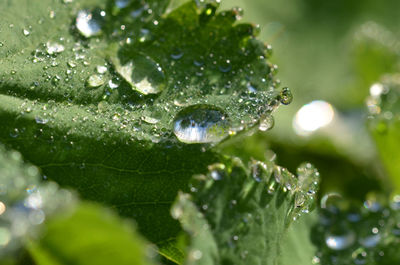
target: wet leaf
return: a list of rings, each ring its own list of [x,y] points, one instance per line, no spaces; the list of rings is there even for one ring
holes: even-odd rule
[[[179,189],[185,189],[192,174],[204,172],[207,165],[217,161],[218,154],[209,151],[209,145],[190,145],[182,143],[200,143],[217,142],[229,135],[257,124],[261,118],[267,117],[279,104],[279,82],[272,80],[277,68],[266,61],[271,51],[255,38],[257,27],[249,24],[237,24],[238,9],[218,13],[216,3],[196,3],[192,1],[178,7],[177,2],[159,1],[72,1],[44,0],[37,3],[26,0],[4,2],[0,14],[0,62],[2,69],[0,76],[0,141],[20,151],[26,159],[40,167],[46,176],[63,186],[76,188],[83,198],[98,201],[116,209],[121,215],[133,218],[137,221],[140,231],[151,241],[160,245],[173,239],[181,228],[169,215],[169,208]],[[205,110],[217,110],[224,114],[213,116],[208,111],[183,117],[180,127],[173,126],[178,113],[193,106],[206,106]],[[190,117],[203,118],[207,120],[194,120]],[[225,118],[222,123],[214,117]]]
[[[266,163],[254,161],[246,168],[238,158],[226,159],[225,163],[210,165],[208,175],[200,175],[194,178],[191,188],[191,194],[180,193],[172,209],[172,215],[180,221],[189,238],[189,244],[184,264],[278,264],[279,257],[282,251],[281,245],[289,225],[302,214],[310,211],[313,206],[315,193],[318,189],[319,173],[309,164],[305,164],[298,168],[298,176],[294,176],[286,170],[270,162]]]

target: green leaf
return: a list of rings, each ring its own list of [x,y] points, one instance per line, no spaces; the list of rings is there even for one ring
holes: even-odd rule
[[[172,209],[172,215],[180,221],[184,230],[188,233],[190,241],[187,251],[186,264],[277,264],[281,253],[281,245],[288,226],[304,212],[309,212],[313,205],[315,193],[318,187],[319,173],[309,164],[305,164],[298,168],[298,178],[283,168],[275,165],[271,162],[266,163],[254,161],[246,168],[238,158],[231,159],[227,158],[224,163],[211,165],[207,175],[200,175],[194,178],[194,183],[191,188],[192,194],[180,194]]]
[[[114,1],[72,1],[44,0],[39,3],[25,1],[5,1],[0,12],[0,41],[0,62],[2,69],[0,76],[0,141],[20,151],[26,159],[39,166],[45,175],[63,186],[76,188],[83,198],[104,203],[116,209],[121,215],[135,218],[141,232],[152,242],[161,244],[172,240],[180,230],[178,223],[170,218],[169,208],[179,189],[185,189],[192,174],[204,172],[207,165],[217,161],[218,155],[209,150],[209,145],[183,145],[173,134],[180,135],[181,141],[189,143],[219,141],[228,135],[255,125],[279,105],[278,84],[272,79],[276,68],[264,60],[269,56],[269,50],[254,37],[257,28],[251,25],[234,23],[240,14],[235,10],[217,13],[217,4],[210,3],[197,5],[191,2],[167,12],[169,1],[132,1],[125,7],[116,5]],[[144,95],[156,85],[160,93]],[[186,126],[191,118],[196,125],[194,131]],[[174,122],[181,121],[178,133]],[[182,112],[187,106],[192,112]],[[285,93],[283,103],[288,103]],[[132,76],[127,75],[132,67]]]
[[[12,260],[12,254],[17,253],[26,240],[36,238],[42,227],[44,222],[56,213],[67,211],[75,202],[74,196],[68,191],[59,189],[57,184],[50,182],[42,182],[37,167],[23,163],[20,153],[13,151],[5,151],[4,147],[0,145],[0,250],[0,259],[2,264]],[[24,256],[19,253],[19,257]]]
[[[396,155],[399,151],[400,145],[399,134],[400,136],[400,102],[399,98],[400,94],[400,77],[397,73],[393,75],[387,75],[382,78],[381,82],[373,84],[370,89],[371,96],[366,100],[370,116],[368,122],[369,128],[378,149],[380,157],[391,180],[394,185],[394,190],[399,193],[400,189],[400,180],[399,176],[400,172],[400,165]]]
[[[61,265],[68,264],[83,265],[96,264],[100,265],[104,264],[132,264],[143,265],[154,264],[149,257],[149,252],[155,257],[155,249],[151,250],[137,234],[132,230],[132,224],[123,221],[113,214],[99,206],[87,203],[81,203],[79,207],[71,214],[66,214],[55,217],[46,223],[46,230],[44,236],[37,242],[32,240],[28,245],[29,250],[37,265]]]
[[[282,249],[278,264],[285,265],[297,264],[298,265],[310,265],[317,252],[317,247],[313,243],[312,239],[313,235],[313,228],[318,220],[318,214],[315,210],[310,214],[308,214],[299,219],[299,221],[295,222],[289,227],[285,237],[282,241]]]

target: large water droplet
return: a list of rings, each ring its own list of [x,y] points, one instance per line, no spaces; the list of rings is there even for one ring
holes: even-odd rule
[[[229,125],[228,116],[220,109],[210,105],[195,105],[188,107],[178,113],[174,120],[174,132],[176,136],[181,142],[188,143],[203,143],[218,142],[227,136],[229,129]]]
[[[157,63],[149,57],[137,54],[132,56],[130,60],[121,66],[116,67],[117,72],[132,86],[132,88],[145,95],[150,94],[156,94],[162,91],[166,84],[165,76],[163,71],[159,64]]]
[[[103,21],[103,16],[104,12],[95,12],[91,13],[87,10],[80,10],[78,14],[76,20],[76,26],[79,31],[83,36],[87,38],[98,35],[101,33],[101,25]]]

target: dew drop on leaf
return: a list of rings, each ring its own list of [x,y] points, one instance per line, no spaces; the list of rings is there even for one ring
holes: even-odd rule
[[[47,42],[46,44],[47,50],[46,48],[47,53],[51,55],[63,52],[65,49],[65,47],[61,44],[54,42]]]
[[[293,96],[289,88],[286,87],[282,89],[280,93],[280,102],[285,105],[287,105],[291,103],[293,99]]]
[[[98,87],[104,84],[105,82],[105,80],[103,76],[94,74],[96,75],[90,75],[87,81],[87,86],[93,88]]]
[[[117,65],[116,68],[117,72],[131,85],[133,89],[145,95],[150,94],[155,94],[159,93],[164,89],[166,85],[166,81],[165,76],[163,70],[160,65],[150,58],[150,57],[137,54],[130,57],[130,60],[122,65]]]
[[[97,72],[100,74],[105,74],[107,71],[107,67],[102,65],[98,65],[96,68]]]
[[[81,35],[82,35],[87,38],[98,35],[101,33],[101,25],[103,20],[103,16],[104,12],[94,12],[92,13],[87,10],[81,10],[78,14],[76,20],[76,27]]]
[[[182,142],[187,143],[207,143],[218,142],[227,136],[230,126],[227,115],[220,109],[210,105],[194,105],[186,108],[179,112],[175,118],[173,123],[175,136]]]
[[[267,115],[267,116],[260,119],[259,130],[262,131],[267,131],[273,128],[274,124],[274,119],[272,115]]]

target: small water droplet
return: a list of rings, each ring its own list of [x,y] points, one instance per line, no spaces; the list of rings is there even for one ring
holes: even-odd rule
[[[360,248],[356,250],[352,253],[352,258],[354,262],[354,264],[359,265],[363,265],[367,263],[367,252],[366,252],[361,248]]]
[[[229,131],[229,125],[228,116],[220,109],[210,105],[194,105],[184,109],[177,114],[174,120],[174,132],[176,136],[181,142],[188,143],[205,143],[218,142],[227,136]]]
[[[260,120],[259,129],[261,131],[267,131],[273,128],[274,124],[274,119],[272,115],[268,115],[264,117],[263,116]]]
[[[67,65],[71,68],[75,68],[76,67],[76,63],[73,61],[68,61]]]
[[[175,48],[171,54],[171,58],[175,60],[178,60],[182,58],[184,54],[182,50],[178,48],[176,48],[176,50]]]
[[[39,117],[35,117],[35,120],[37,124],[44,124],[48,123],[49,120],[44,118]]]
[[[289,88],[286,87],[282,89],[280,93],[280,102],[285,105],[287,105],[291,103],[293,99],[293,96]]]
[[[100,65],[99,64],[96,68],[97,72],[100,74],[105,74],[107,71],[108,70],[106,66]]]
[[[46,48],[47,53],[51,55],[54,54],[63,52],[65,49],[65,47],[61,44],[54,42],[47,42],[46,44],[47,50]]]
[[[208,165],[209,172],[210,170],[210,175],[213,179],[217,181],[223,179],[225,167],[225,165],[221,163],[215,163],[217,164],[213,164],[209,166]]]
[[[151,124],[155,124],[159,122],[159,120],[155,118],[148,116],[144,116],[140,118],[147,123]]]
[[[232,66],[230,60],[226,60],[219,65],[219,70],[224,73],[225,73],[229,72],[232,68]]]
[[[116,82],[112,80],[109,80],[108,85],[111,89],[114,89],[119,87],[119,83]]]
[[[99,75],[91,75],[87,80],[87,86],[93,88],[98,87],[104,84],[105,82],[105,78],[103,76]]]

